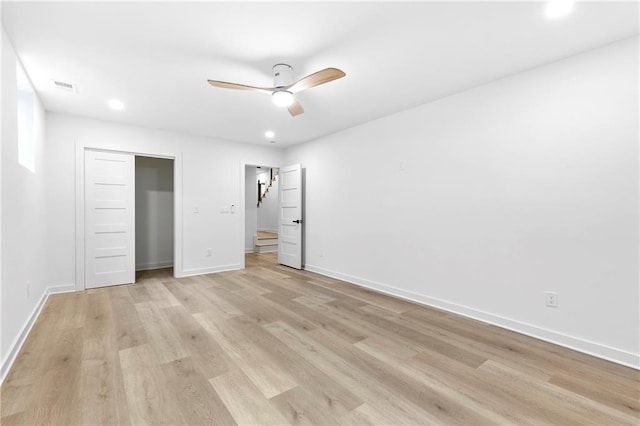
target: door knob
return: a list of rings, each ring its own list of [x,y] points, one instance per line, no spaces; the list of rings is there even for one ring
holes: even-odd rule
[[[302,220],[294,220],[291,222],[299,224],[302,223]]]

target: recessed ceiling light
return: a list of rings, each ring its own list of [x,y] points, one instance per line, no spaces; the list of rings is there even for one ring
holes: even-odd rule
[[[124,107],[124,103],[121,101],[116,99],[112,99],[108,101],[108,103],[109,107],[115,110],[122,110]]]
[[[550,0],[547,4],[545,10],[547,17],[553,19],[558,18],[564,16],[568,14],[572,11],[574,4],[575,0]]]
[[[269,138],[273,138],[275,135],[276,134],[272,131],[270,130],[265,132],[265,137]]]

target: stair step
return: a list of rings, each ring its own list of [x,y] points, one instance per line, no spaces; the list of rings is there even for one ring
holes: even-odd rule
[[[259,240],[272,239],[276,239],[277,241],[278,235],[277,233],[276,233],[264,231],[257,231],[257,239]]]
[[[257,242],[254,246],[254,252],[258,253],[271,252],[276,252],[278,249],[278,243],[276,239],[275,242]]]

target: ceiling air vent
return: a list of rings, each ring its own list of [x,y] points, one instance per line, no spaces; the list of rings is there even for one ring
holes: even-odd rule
[[[58,80],[53,80],[53,82],[54,86],[60,89],[65,90],[71,92],[77,92],[77,86],[72,83],[70,83]]]

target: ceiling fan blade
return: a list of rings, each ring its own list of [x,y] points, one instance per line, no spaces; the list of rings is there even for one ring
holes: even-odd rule
[[[291,115],[294,116],[301,114],[305,111],[304,110],[301,104],[296,100],[294,100],[294,101],[289,107],[288,105],[288,109]]]
[[[344,77],[346,74],[342,70],[335,68],[327,68],[307,76],[299,80],[288,87],[288,90],[294,93],[310,88]]]
[[[243,90],[249,90],[261,92],[265,93],[270,94],[276,89],[274,88],[264,88],[227,82],[214,80],[208,80],[208,83],[216,87],[232,89]]]

